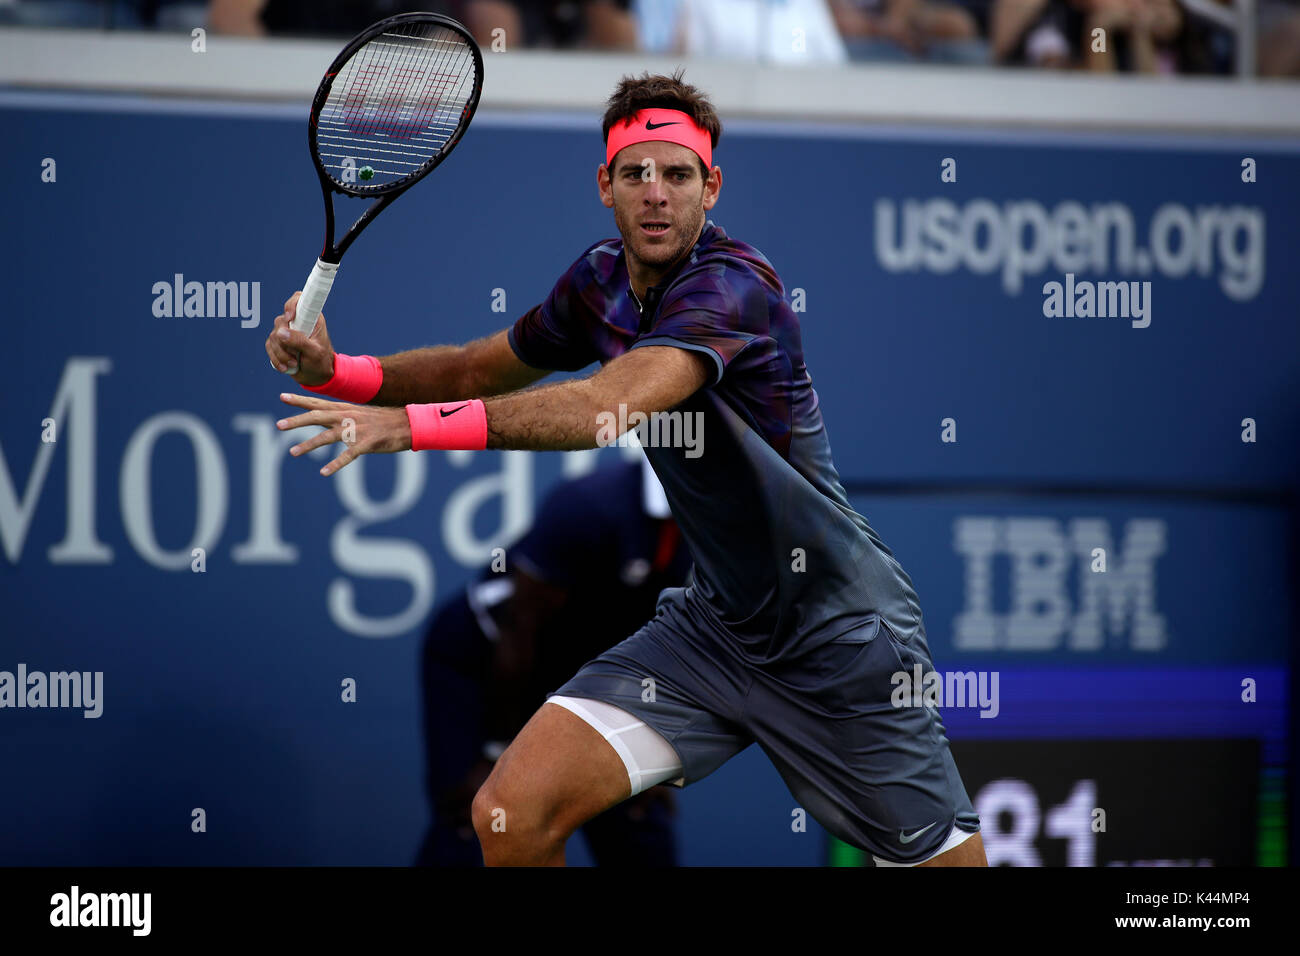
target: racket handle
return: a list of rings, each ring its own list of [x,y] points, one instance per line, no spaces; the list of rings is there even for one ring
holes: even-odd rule
[[[337,263],[328,263],[318,258],[303,288],[303,292],[298,301],[295,317],[291,323],[292,328],[309,336],[313,331],[333,283],[338,267]]]

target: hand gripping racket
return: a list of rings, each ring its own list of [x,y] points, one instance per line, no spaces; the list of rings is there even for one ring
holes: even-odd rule
[[[394,200],[439,165],[450,154],[470,124],[479,102],[484,77],[481,50],[465,27],[453,19],[430,13],[405,13],[380,21],[353,38],[331,64],[314,97],[308,127],[309,146],[322,188],[325,207],[325,239],[322,252],[304,286],[291,327],[310,336],[331,289],[342,255],[367,225]],[[374,200],[340,240],[335,244],[334,193]]]

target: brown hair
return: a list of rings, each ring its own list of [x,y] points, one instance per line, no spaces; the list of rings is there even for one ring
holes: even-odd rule
[[[608,101],[602,127],[604,142],[608,142],[609,133],[615,124],[635,116],[641,109],[652,108],[676,109],[687,114],[710,136],[711,147],[716,149],[721,133],[721,124],[709,98],[695,87],[682,81],[684,70],[680,68],[671,76],[644,72],[640,77],[624,76]],[[703,177],[707,178],[709,172],[700,160]]]

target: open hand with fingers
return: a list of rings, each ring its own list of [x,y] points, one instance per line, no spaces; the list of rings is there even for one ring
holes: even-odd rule
[[[409,450],[411,446],[410,420],[404,407],[375,407],[343,403],[317,397],[283,393],[279,397],[287,404],[308,410],[303,413],[277,422],[277,427],[284,431],[311,425],[322,426],[325,430],[292,447],[289,452],[296,457],[326,445],[341,442],[346,446],[333,460],[319,470],[322,475],[330,476],[361,455],[371,453],[390,453]]]

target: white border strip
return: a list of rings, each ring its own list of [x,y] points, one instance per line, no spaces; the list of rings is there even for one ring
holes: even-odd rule
[[[1034,129],[1161,132],[1184,131],[1300,135],[1297,83],[1192,77],[1172,78],[1050,73],[1008,69],[975,69],[864,65],[829,68],[769,67],[718,60],[681,61],[658,56],[524,51],[485,55],[484,109],[598,114],[617,77],[646,69],[666,72],[684,64],[688,80],[707,90],[723,117],[839,124],[954,125],[971,129],[989,125]],[[245,39],[209,34],[205,53],[194,53],[187,33],[117,33],[0,28],[0,86],[28,89],[85,90],[309,103],[323,71],[339,50],[338,41]]]

